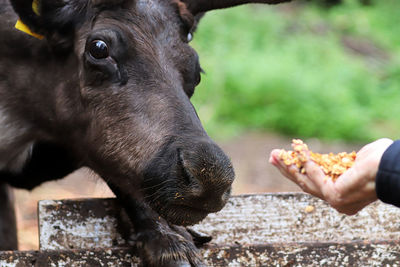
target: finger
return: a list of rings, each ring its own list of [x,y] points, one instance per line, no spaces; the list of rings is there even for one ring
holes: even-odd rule
[[[342,197],[349,203],[363,202],[367,201],[368,202],[374,202],[377,198],[375,187],[375,180],[366,179],[360,171],[353,167],[348,170],[341,176],[336,180],[335,185],[336,191],[339,192]]]
[[[296,180],[295,174],[299,172],[299,171],[297,167],[293,165],[288,166],[283,164],[283,165],[278,163],[278,165],[275,165],[281,174],[287,178],[288,178],[294,182],[297,183],[297,178]]]
[[[281,150],[279,149],[275,149],[271,151],[269,161],[272,165],[276,166],[281,163],[278,162],[281,161],[279,156],[281,152]]]
[[[321,167],[311,160],[308,160],[304,165],[305,170],[308,178],[317,186],[321,188],[323,188],[326,184],[327,178],[323,171],[322,171]]]
[[[359,192],[363,190],[361,190],[364,186],[364,181],[363,179],[359,179],[359,177],[363,177],[359,172],[357,166],[353,166],[353,167],[349,169],[340,176],[338,178],[336,181],[336,189],[344,195],[348,195],[353,193],[354,192]]]
[[[352,167],[345,172],[337,179],[335,184],[337,191],[341,192],[344,195],[353,195],[353,198],[357,200],[360,199],[360,200],[365,199],[363,200],[371,199],[376,200],[375,179],[376,174],[368,168],[374,163],[369,163],[371,162],[367,160],[363,162],[356,162],[353,167]]]
[[[270,157],[270,163],[277,167],[278,169],[281,173],[283,175],[298,185],[303,191],[311,194],[317,197],[321,198],[322,194],[318,187],[306,176],[300,173],[299,169],[295,165],[291,165],[287,166],[280,158],[280,156],[281,150],[276,149],[271,152]]]
[[[310,160],[305,163],[304,168],[305,168],[307,177],[312,181],[321,193],[321,198],[331,203],[335,201],[341,201],[342,194],[339,193],[335,185],[335,183],[332,179],[325,175],[325,174],[319,165],[318,165],[314,162]]]
[[[379,139],[371,143],[364,146],[357,154],[357,156],[356,161],[361,158],[361,159],[365,156],[367,156],[372,153],[376,153],[383,154],[383,153],[387,148],[389,146],[393,143],[393,140],[386,138],[381,138],[383,139]]]
[[[352,215],[356,213],[367,205],[373,202],[377,199],[376,193],[370,193],[368,187],[355,187],[351,189],[346,188],[344,189],[338,185],[338,181],[334,182],[329,179],[322,190],[322,192],[327,202],[334,208],[340,212],[350,215]],[[339,177],[338,179],[340,183],[339,179],[343,179],[343,177]]]
[[[313,195],[319,198],[322,198],[322,193],[318,187],[305,175],[300,173],[299,169],[294,165],[289,165],[291,166],[278,167],[279,171],[286,177],[295,183],[305,192]]]
[[[295,174],[294,175],[295,183],[297,183],[304,192],[311,194],[319,198],[323,199],[323,195],[321,190],[320,189],[309,177],[298,172]]]
[[[294,182],[295,182],[293,174],[299,171],[297,167],[293,165],[287,166],[280,158],[280,154],[282,150],[276,149],[271,152],[269,162],[276,167],[277,167],[280,172],[286,177],[290,179]]]
[[[281,156],[284,151],[285,150],[279,149],[275,149],[271,151],[269,161],[271,164],[276,165],[274,166],[280,165],[284,167],[287,166],[281,158]]]

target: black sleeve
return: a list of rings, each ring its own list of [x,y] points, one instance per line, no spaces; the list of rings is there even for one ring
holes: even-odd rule
[[[376,189],[377,197],[383,202],[394,205],[400,208],[400,139],[391,144],[387,149],[382,156],[376,178]]]

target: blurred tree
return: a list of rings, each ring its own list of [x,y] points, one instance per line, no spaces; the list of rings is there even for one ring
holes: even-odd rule
[[[344,3],[343,2],[343,0],[317,0],[314,2],[316,2],[326,7],[330,7]],[[370,5],[372,4],[372,0],[359,0],[360,3],[364,5]]]
[[[200,55],[202,66],[208,75],[203,75],[202,82],[196,90],[193,101],[206,128],[210,134],[221,138],[239,134],[251,130],[261,130],[278,132],[289,136],[368,141],[383,137],[398,138],[400,131],[400,58],[400,17],[398,13],[400,6],[400,0],[372,1],[373,7],[366,6],[358,0],[344,0],[333,8],[326,10],[320,7],[315,0],[302,0],[291,4],[274,6],[245,6],[207,14],[196,33],[193,44]]]

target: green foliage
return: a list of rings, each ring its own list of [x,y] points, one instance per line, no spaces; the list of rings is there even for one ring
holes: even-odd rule
[[[196,90],[193,101],[206,128],[211,135],[219,137],[230,136],[245,130],[271,130],[295,137],[314,137],[328,139],[340,139],[366,141],[385,136],[395,138],[400,136],[400,55],[400,1],[396,0],[377,1],[371,6],[364,6],[355,1],[346,1],[342,4],[326,10],[312,4],[302,4],[274,6],[253,5],[211,12],[203,18],[196,33],[193,45],[199,53],[203,69],[207,72],[202,78],[202,82]]]

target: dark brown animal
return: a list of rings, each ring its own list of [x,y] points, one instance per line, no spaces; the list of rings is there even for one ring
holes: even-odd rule
[[[219,211],[229,198],[234,175],[230,160],[205,132],[189,99],[200,80],[201,70],[197,54],[188,43],[202,12],[253,2],[274,4],[285,0],[60,0],[38,0],[37,9],[32,7],[32,0],[0,0],[0,179],[3,196],[7,196],[6,184],[19,188],[31,189],[43,182],[61,178],[84,165],[91,168],[105,180],[122,204],[135,228],[137,243],[146,266],[203,265],[192,240],[174,225],[192,225],[203,219],[208,213]],[[33,32],[45,38],[40,40],[13,27],[19,18]],[[9,231],[13,236],[8,241],[0,235],[0,248],[16,250],[15,233]],[[10,209],[9,202],[1,201],[2,208]],[[12,213],[3,217],[7,218],[14,224]],[[0,224],[1,231],[7,223],[4,219]]]

